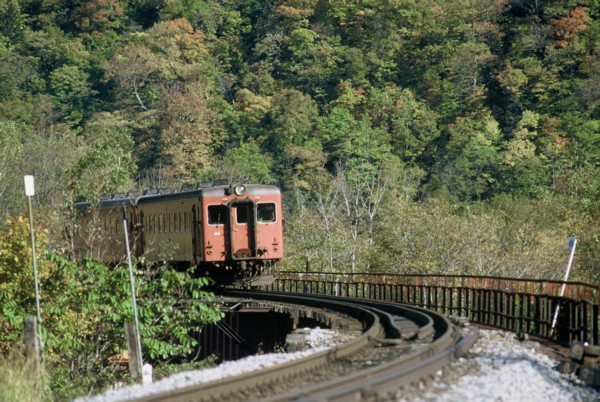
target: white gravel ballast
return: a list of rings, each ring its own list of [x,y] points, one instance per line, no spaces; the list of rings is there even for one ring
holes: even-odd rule
[[[396,400],[404,402],[453,402],[462,401],[485,402],[549,402],[600,401],[600,391],[584,385],[577,379],[560,373],[554,367],[558,364],[540,351],[540,345],[536,342],[517,340],[514,333],[497,330],[480,330],[480,338],[466,356],[462,357],[447,368],[439,372],[434,380],[425,385],[404,390],[398,394]]]
[[[554,369],[557,363],[541,353],[539,344],[535,342],[517,340],[512,333],[494,330],[481,330],[479,339],[468,354],[437,374],[436,378],[428,382],[403,389],[390,398],[397,401],[409,402],[418,401],[422,402],[429,401],[451,402],[458,401],[488,402],[538,401],[543,402],[600,401],[600,391],[583,385],[575,379],[562,374]],[[107,391],[102,394],[91,397],[79,397],[74,402],[119,402],[215,380],[284,363],[328,348],[345,341],[339,338],[336,332],[317,328],[310,331],[307,340],[311,349],[302,352],[288,353],[275,353],[252,356],[235,361],[225,362],[213,368],[179,373],[151,384],[135,385]]]
[[[316,353],[345,342],[349,339],[339,337],[336,331],[316,328],[309,331],[306,338],[308,350],[291,353],[271,353],[251,356],[234,361],[227,361],[213,368],[190,371],[178,373],[151,384],[137,384],[117,389],[112,389],[98,395],[90,397],[79,397],[73,402],[121,402],[154,394],[218,380],[237,375],[278,365]]]

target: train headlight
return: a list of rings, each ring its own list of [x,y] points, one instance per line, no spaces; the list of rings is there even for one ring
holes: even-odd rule
[[[241,196],[245,194],[246,192],[246,186],[242,185],[238,185],[234,187],[234,192],[237,196]]]

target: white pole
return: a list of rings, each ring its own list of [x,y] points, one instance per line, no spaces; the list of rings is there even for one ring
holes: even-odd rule
[[[136,301],[134,280],[130,249],[129,244],[127,222],[125,206],[123,206],[122,215],[123,213],[123,223],[125,239],[129,269],[130,281],[132,298],[132,302],[134,314],[135,325],[135,329],[137,341],[138,357],[138,370],[141,374],[143,370],[143,362],[141,346],[141,340],[139,328],[139,324]]]
[[[561,287],[560,295],[561,299],[564,295],[567,280],[569,276],[576,247],[577,239],[573,237],[570,237],[568,246],[570,249],[570,255],[568,261],[564,278],[563,283]],[[553,334],[555,329],[556,324],[559,311],[560,305],[557,305],[553,319],[551,330],[551,334]]]
[[[39,292],[38,277],[36,257],[35,237],[34,232],[33,217],[31,199],[35,194],[34,176],[30,175],[25,175],[24,178],[25,188],[25,192],[28,199],[29,217],[32,251],[32,260],[34,271],[35,298],[36,300],[36,311],[38,326],[38,334],[40,346],[42,345],[42,331],[40,307]]]

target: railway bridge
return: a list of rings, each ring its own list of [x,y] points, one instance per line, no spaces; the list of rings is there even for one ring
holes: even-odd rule
[[[268,290],[344,296],[410,304],[452,316],[465,317],[472,322],[539,337],[567,346],[576,341],[593,345],[600,345],[599,324],[600,286],[587,283],[477,276],[376,274],[362,273],[349,274],[339,273],[310,273],[285,271],[278,273],[276,280]]]

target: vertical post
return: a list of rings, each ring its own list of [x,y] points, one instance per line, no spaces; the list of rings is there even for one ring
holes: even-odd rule
[[[31,197],[35,195],[34,176],[30,175],[24,176],[25,192],[28,199],[29,219],[31,239],[32,249],[32,260],[34,271],[34,279],[35,293],[36,307],[37,327],[40,346],[42,345],[41,326],[41,319],[39,295],[38,274],[37,270],[36,253],[33,219]]]
[[[596,345],[600,344],[600,334],[598,330],[598,324],[600,324],[600,318],[598,314],[600,309],[600,285],[598,285],[598,289],[596,291],[597,296],[598,300],[595,306],[593,302],[592,305],[592,345]]]
[[[140,379],[142,378],[142,371],[143,361],[141,347],[141,343],[136,301],[134,280],[130,249],[126,213],[125,206],[123,206],[122,212],[125,241],[129,270],[130,282],[133,308],[135,323],[134,332],[137,345],[135,354],[130,356],[130,371],[132,366],[132,361],[134,357],[138,376],[135,378]],[[131,373],[133,378],[134,371],[132,369]],[[133,351],[130,348],[130,353]],[[128,343],[129,341],[129,335],[128,337]]]
[[[293,322],[292,326],[293,330],[296,330],[298,328],[299,320],[299,309],[298,307],[294,307],[293,309],[292,316]]]
[[[142,366],[138,364],[141,360],[141,356],[139,353],[140,349],[139,340],[136,329],[135,325],[132,323],[125,323],[124,326],[126,337],[129,361],[128,362],[130,373],[131,378],[133,382],[141,382],[143,377],[142,372]]]
[[[561,299],[563,297],[566,285],[570,272],[575,251],[577,242],[577,239],[574,237],[569,237],[568,248],[570,249],[570,253],[564,278],[563,283],[561,287],[560,295]],[[560,305],[557,304],[552,323],[551,328],[551,335],[553,335],[555,330],[555,326],[557,321]]]
[[[143,365],[142,376],[142,383],[145,384],[149,384],[153,382],[153,366],[148,363],[147,363]]]
[[[30,366],[34,376],[39,377],[40,373],[40,351],[38,339],[38,328],[36,319],[32,317],[24,317],[24,340],[26,356],[27,361]]]

